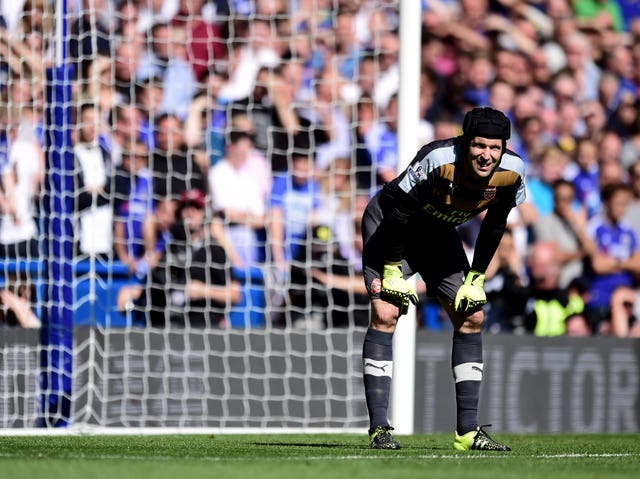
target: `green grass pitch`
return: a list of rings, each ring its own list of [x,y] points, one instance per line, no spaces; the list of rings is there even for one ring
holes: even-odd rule
[[[0,436],[0,478],[44,478],[85,479],[108,478],[174,479],[191,478],[255,479],[360,478],[495,479],[499,478],[536,479],[640,478],[640,434],[610,435],[523,435],[495,434],[495,438],[513,447],[510,453],[460,452],[452,450],[452,434],[396,436],[403,448],[398,451],[377,451],[369,449],[366,435],[343,434],[221,435],[104,436],[97,435],[51,436]]]

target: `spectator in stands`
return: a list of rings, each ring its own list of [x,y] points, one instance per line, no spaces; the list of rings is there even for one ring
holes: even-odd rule
[[[79,213],[78,243],[79,253],[83,255],[101,256],[105,259],[112,252],[113,242],[113,211],[110,203],[112,167],[110,155],[99,141],[99,132],[100,122],[99,111],[95,105],[90,103],[86,103],[80,106],[76,115],[76,137],[73,150],[78,168],[76,176],[76,207]]]
[[[313,229],[311,241],[306,243],[308,260],[303,267],[294,267],[292,271],[292,283],[302,283],[303,278],[312,278],[306,289],[311,291],[311,295],[302,290],[292,300],[293,306],[303,313],[306,318],[298,323],[308,326],[311,321],[318,321],[315,327],[363,327],[368,325],[369,305],[367,292],[362,279],[361,261],[354,261],[346,258],[340,250],[340,245],[330,228],[326,226],[319,226]],[[360,255],[363,250],[359,232],[356,228],[353,238],[353,247]],[[359,218],[353,226],[359,228]]]
[[[590,138],[586,137],[578,140],[573,157],[575,168],[578,170],[571,180],[576,190],[576,198],[581,205],[586,209],[587,216],[590,218],[600,212],[601,206],[599,182],[598,149],[598,145]]]
[[[196,91],[196,77],[192,67],[187,58],[187,33],[186,28],[173,25],[167,27],[169,38],[166,47],[166,63],[163,67],[162,77],[164,86],[160,110],[174,115],[182,121],[186,119],[189,109],[189,105]],[[180,85],[180,88],[172,88],[171,85]]]
[[[331,228],[324,225],[309,227],[306,236],[298,249],[298,255],[292,263],[289,271],[287,291],[284,298],[286,306],[282,320],[286,326],[290,325],[298,329],[323,329],[331,326],[329,306],[330,300],[325,286],[315,281],[309,268],[326,268],[326,264],[334,264],[339,254],[339,246],[332,234]]]
[[[288,62],[272,72],[268,72],[266,76],[270,97],[273,102],[271,109],[270,126],[269,130],[270,134],[268,141],[271,146],[270,159],[273,176],[279,176],[292,173],[293,161],[292,154],[299,154],[296,150],[300,150],[303,156],[313,147],[317,148],[329,140],[325,124],[315,123],[309,119],[304,117],[293,101],[295,94],[292,83],[297,72],[296,62]]]
[[[579,25],[583,28],[590,27],[596,30],[611,28],[618,32],[624,30],[624,20],[619,3],[611,0],[606,0],[597,2],[582,0],[576,0],[572,2],[572,7]]]
[[[271,299],[274,306],[280,306],[283,298],[282,283],[286,284],[287,279],[290,275],[290,268],[293,262],[302,263],[306,262],[306,257],[300,257],[307,252],[305,244],[311,238],[310,233],[313,227],[312,221],[319,205],[319,197],[320,187],[314,176],[313,156],[311,152],[297,149],[292,153],[292,165],[290,177],[282,176],[274,176],[271,194],[268,224],[268,234],[270,245],[270,254],[268,258],[276,271],[275,290],[270,293]],[[304,285],[297,285],[296,289],[303,289],[306,285],[306,280]],[[292,318],[284,318],[289,324]],[[275,322],[283,318],[274,318]]]
[[[637,237],[640,238],[640,160],[638,160],[629,167],[628,170],[629,181],[633,196],[624,214],[623,220],[632,227]]]
[[[621,138],[623,143],[633,134],[638,115],[638,107],[637,94],[635,90],[631,91],[622,91],[619,100],[615,109],[608,119],[606,129],[615,133]]]
[[[514,86],[509,82],[501,80],[494,80],[488,88],[488,93],[487,104],[494,108],[499,109],[497,108],[503,109],[508,117],[515,120],[514,115],[514,111],[516,96]],[[513,141],[514,139],[509,140]]]
[[[265,68],[271,71],[280,65],[282,53],[277,46],[275,30],[267,18],[254,17],[246,21],[242,20],[233,24],[237,32],[238,41],[230,43],[228,76],[229,80],[221,92],[222,96],[233,102],[242,100],[250,96],[254,90],[256,81],[261,70]]]
[[[335,59],[339,74],[346,79],[351,80],[356,80],[359,67],[359,63],[364,52],[362,39],[358,37],[357,22],[357,9],[347,6],[338,9],[335,15],[335,33],[333,51],[335,55]]]
[[[33,290],[26,285],[18,283],[13,277],[11,287],[4,287],[0,288],[0,325],[13,326],[19,326],[25,328],[39,328],[41,324],[40,320],[36,315],[31,305],[33,296]]]
[[[617,106],[620,81],[613,73],[606,69],[603,69],[598,90],[599,94],[598,99],[605,111],[605,116],[608,118],[613,112]]]
[[[561,101],[556,107],[557,122],[555,143],[562,151],[568,155],[572,155],[575,151],[577,139],[584,136],[585,129],[582,120],[580,108],[574,101]]]
[[[121,157],[124,150],[128,149],[142,137],[143,118],[140,110],[135,104],[129,103],[117,103],[111,113],[111,134],[108,140],[108,147],[113,165],[118,166],[121,162]]]
[[[625,183],[627,182],[626,173],[618,159],[610,158],[612,159],[605,159],[602,155],[599,159],[598,180],[598,184],[601,191],[606,186],[612,184]],[[612,133],[607,133],[605,138]]]
[[[43,0],[26,0],[22,5],[19,22],[12,31],[0,27],[0,52],[14,73],[22,77],[29,74],[39,83],[44,81],[46,77],[46,69],[52,65],[54,53],[53,49],[54,25],[54,8],[51,2]]]
[[[327,269],[317,268],[312,268],[310,273],[315,280],[321,283],[324,287],[329,289],[330,299],[329,303],[330,313],[329,324],[335,327],[367,326],[369,319],[369,304],[367,291],[362,279],[362,253],[361,214],[357,216],[353,223],[353,243],[351,253],[340,252],[335,261],[327,265]]]
[[[210,65],[213,61],[221,62],[227,59],[227,47],[223,33],[229,29],[221,22],[212,21],[215,17],[211,15],[207,15],[204,9],[205,4],[210,3],[205,0],[180,0],[178,8],[170,22],[173,27],[178,27],[184,31],[186,61],[191,66],[195,80],[199,81],[209,73]]]
[[[623,142],[619,135],[613,131],[605,130],[598,144],[599,148],[598,153],[598,161],[601,168],[604,164],[615,163],[620,164],[620,157],[622,150]]]
[[[172,229],[172,235],[160,260],[148,276],[146,287],[139,286],[123,289],[118,298],[119,306],[124,310],[144,311],[150,326],[180,326],[188,328],[223,327],[227,325],[226,315],[231,305],[238,302],[241,297],[240,283],[233,279],[224,248],[211,237],[208,226],[205,194],[201,191],[192,189],[183,191],[178,204],[177,221]]]
[[[573,279],[583,276],[583,263],[592,251],[594,246],[586,231],[587,217],[585,208],[577,203],[575,189],[572,183],[563,179],[559,179],[552,184],[553,192],[553,211],[549,214],[541,217],[539,221],[534,224],[535,240],[554,244],[556,248],[556,255],[555,262],[559,263],[560,271],[558,282],[558,287],[567,288]]]
[[[275,125],[281,123],[278,118],[274,125],[274,115],[278,115],[273,103],[272,88],[281,88],[273,84],[272,79],[277,78],[272,69],[267,67],[261,67],[257,73],[257,77],[252,92],[246,97],[234,100],[224,97],[226,88],[219,89],[220,93],[218,103],[229,101],[229,108],[234,116],[238,113],[245,113],[253,127],[255,147],[269,158],[271,163],[283,168],[286,162],[281,159],[271,160],[275,145],[274,138],[282,142],[272,130]],[[210,124],[212,131],[219,127],[220,122]],[[292,136],[296,136],[296,131],[292,131]],[[322,139],[319,134],[317,139]],[[224,130],[224,122],[221,126]],[[280,98],[277,94],[275,98]]]
[[[274,177],[273,185],[270,198],[270,206],[269,231],[271,243],[271,257],[278,269],[285,272],[289,262],[296,258],[304,242],[312,220],[319,204],[319,195],[320,187],[314,176],[313,156],[311,152],[294,151],[292,159],[292,168],[290,178],[279,176]]]
[[[634,120],[630,128],[628,138],[624,141],[620,155],[620,162],[625,169],[631,168],[640,158],[640,114],[636,114]]]
[[[493,65],[489,56],[485,51],[479,51],[470,55],[468,61],[468,65],[463,75],[464,76],[461,94],[465,102],[473,106],[484,105],[489,105],[489,93],[492,82],[494,76]],[[511,108],[511,105],[503,110],[508,112]],[[499,106],[492,105],[497,108]]]
[[[614,290],[611,297],[611,324],[610,335],[617,337],[640,337],[640,288],[636,287],[634,288],[625,286],[621,286]]]
[[[38,227],[35,220],[37,216],[36,204],[45,172],[44,155],[34,129],[32,123],[23,119],[19,124],[10,122],[7,126],[7,146],[6,159],[0,166],[0,258],[7,260],[36,260],[41,257],[38,244]],[[33,295],[33,286],[30,280],[19,275],[11,275],[6,278],[7,284],[0,287],[0,321],[29,328],[37,328],[40,324],[31,307],[30,302]]]
[[[144,85],[145,80],[158,79],[163,88],[158,112],[171,113],[184,120],[188,113],[190,103],[197,90],[197,81],[191,65],[187,58],[187,35],[185,26],[173,25],[169,23],[162,22],[153,25],[148,32],[148,41],[146,50],[142,52],[137,68],[136,74],[139,84]],[[181,85],[181,88],[167,88],[168,85]]]
[[[536,160],[537,172],[529,177],[527,185],[528,197],[539,215],[542,216],[550,214],[553,209],[553,195],[552,186],[554,182],[562,178],[569,161],[568,156],[561,150],[555,146],[548,146],[542,152],[539,159]]]
[[[206,145],[207,151],[209,157],[207,162],[209,166],[215,165],[225,154],[226,129],[234,127],[228,123],[228,115],[233,117],[243,113],[255,134],[252,121],[247,114],[248,105],[228,105],[228,100],[219,94],[227,79],[227,75],[212,71],[203,79],[203,88],[194,97],[190,104],[189,111],[184,126],[186,144],[190,147],[196,147],[200,145]],[[260,149],[262,153],[266,152],[266,139],[265,144]],[[266,136],[266,126],[263,132]],[[248,97],[247,102],[252,103]]]
[[[513,147],[516,152],[526,160],[528,165],[532,168],[530,159],[539,157],[541,152],[547,143],[543,135],[544,127],[541,117],[537,115],[530,115],[516,121],[515,125],[517,130],[519,142],[515,143]],[[529,171],[531,175],[534,172]]]
[[[144,256],[146,262],[149,270],[153,269],[161,258],[168,243],[171,237],[171,230],[175,223],[176,217],[177,201],[165,197],[157,200],[151,213],[147,214],[143,224]]]
[[[603,63],[606,69],[616,77],[618,81],[618,86],[616,99],[621,101],[623,97],[628,95],[633,99],[636,95],[638,85],[636,77],[634,79],[635,72],[633,67],[633,63],[632,51],[629,44],[622,41],[620,36],[617,36],[614,43],[606,49],[606,53],[603,57]]]
[[[582,114],[585,127],[584,137],[590,139],[595,142],[599,142],[605,129],[607,118],[605,109],[600,101],[596,100],[583,102],[582,109]]]
[[[140,52],[144,39],[139,24],[139,11],[140,7],[139,2],[122,1],[117,4],[115,14],[116,18],[115,35],[120,38],[121,41],[125,41],[133,44]]]
[[[636,280],[635,287],[622,286],[615,289],[611,296],[611,335],[619,337],[640,337],[640,290],[638,287],[638,277],[636,274]],[[636,237],[640,239],[640,161],[636,161],[628,169],[631,190],[633,195],[626,209],[623,219],[624,223],[628,224],[633,230]]]
[[[368,147],[367,139],[376,123],[377,112],[372,99],[368,94],[364,94],[360,98],[356,106],[356,115],[352,122],[353,126],[351,133],[354,140],[354,146],[356,158],[355,171],[355,175],[356,189],[359,194],[368,196],[374,193],[377,188],[377,173],[374,167],[372,155]]]
[[[42,63],[38,66],[42,68],[50,67],[53,63],[54,49],[54,42],[55,8],[53,4],[45,0],[24,0],[20,17],[20,22],[17,34],[21,36],[24,44],[26,56],[32,56],[37,55]],[[44,79],[44,69],[39,70],[32,70],[32,73]]]
[[[548,45],[554,45],[550,47],[555,49],[555,45],[551,42],[544,42],[543,46],[530,56],[530,60],[532,71],[532,80],[535,85],[546,90],[550,84],[553,73],[549,58],[551,55],[549,51],[543,47]]]
[[[152,77],[141,81],[138,86],[136,94],[137,104],[141,113],[140,134],[141,139],[145,142],[149,151],[153,151],[156,147],[156,136],[154,131],[156,120],[162,112],[161,106],[164,89],[164,85],[161,78]]]
[[[529,86],[533,83],[532,71],[529,67],[529,59],[523,52],[498,46],[497,49],[493,55],[494,57],[496,73],[496,80],[501,80],[510,85],[517,90],[522,90]]]
[[[598,97],[598,85],[600,81],[601,71],[593,59],[592,52],[592,47],[588,38],[585,34],[579,31],[575,31],[560,39],[562,48],[566,55],[567,69],[576,81],[578,96],[574,98],[574,102],[578,105],[582,104],[586,101],[596,100]]]
[[[19,124],[12,123],[8,125],[8,146],[7,163],[2,166],[0,204],[2,215],[0,219],[0,257],[11,258],[38,258],[38,229],[35,219],[37,215],[36,204],[45,172],[45,165],[44,154],[31,122],[22,120]]]
[[[385,108],[381,111],[379,120],[374,123],[365,138],[366,145],[372,158],[372,166],[375,171],[377,179],[375,189],[394,178],[397,174],[397,151],[398,147],[397,143],[398,109],[398,97],[395,93],[390,98]]]
[[[390,30],[383,30],[372,36],[372,42],[371,47],[377,56],[376,60],[378,68],[376,74],[373,95],[374,102],[379,109],[383,110],[388,107],[392,97],[397,94],[399,83],[399,65],[398,61],[399,43],[399,38],[397,33]]]
[[[361,99],[365,97],[372,100],[375,87],[375,83],[377,71],[377,66],[375,54],[370,50],[365,50],[361,59],[360,59],[358,72],[356,76],[356,83],[359,90]]]
[[[322,170],[329,166],[333,158],[343,156],[348,156],[351,148],[351,140],[349,120],[347,113],[349,102],[344,93],[349,84],[333,65],[328,64],[315,81],[315,97],[312,103],[312,115],[317,116],[315,122],[324,125],[327,133],[328,141],[316,148],[316,167]]]
[[[28,0],[17,6],[19,16],[10,28],[0,27],[0,69],[2,76],[0,86],[2,134],[0,160],[0,257],[8,261],[17,260],[22,261],[37,260],[41,257],[38,244],[37,206],[42,182],[45,176],[42,115],[45,69],[52,64],[52,52],[53,10],[50,3],[39,0]],[[29,275],[19,272],[15,274],[5,274],[4,282],[0,287],[0,322],[27,328],[37,328],[41,324],[32,307],[35,296],[35,287]]]
[[[157,22],[150,26],[147,32],[147,36],[144,50],[140,52],[140,62],[135,75],[142,80],[145,80],[153,77],[162,78],[169,62],[171,45],[171,28],[168,22]]]
[[[145,217],[143,226],[144,256],[147,273],[155,268],[164,255],[167,245],[171,239],[173,226],[176,222],[176,213],[178,201],[168,198],[160,198],[156,203],[153,211]],[[139,301],[144,289],[141,281],[121,286],[118,291],[117,304],[118,310],[124,313],[133,313],[136,318],[144,316],[141,310],[133,311],[135,301]]]
[[[313,290],[310,298],[299,293],[297,306],[301,309],[312,307],[315,313],[320,316],[320,323],[329,327],[343,327],[357,325],[367,325],[368,304],[367,295],[362,296],[363,288],[357,282],[361,272],[362,244],[360,234],[360,219],[368,197],[359,195],[355,192],[355,178],[349,158],[336,158],[324,171],[320,172],[318,180],[320,187],[319,204],[313,217],[312,224],[320,226],[312,231],[311,243],[305,241],[305,252],[299,254],[300,258],[305,258],[310,250],[311,266],[308,262],[303,266],[298,265],[294,269],[298,279],[292,278],[292,283],[305,284]],[[313,276],[313,282],[308,281]]]
[[[153,213],[153,186],[148,164],[149,153],[145,143],[138,139],[122,156],[122,163],[115,173],[114,184],[114,203],[113,208],[115,213],[114,232],[114,249],[117,259],[126,265],[131,275],[135,275],[141,282],[146,276],[149,265],[146,256],[146,248],[144,236],[144,225],[147,217]]]
[[[528,284],[528,279],[523,256],[518,250],[511,227],[507,227],[494,256],[487,269],[485,287],[488,303],[486,309],[486,318],[484,326],[485,330],[491,333],[505,333],[514,332],[521,333],[524,326],[523,310],[524,306],[522,291]]]
[[[355,250],[354,243],[353,219],[356,197],[354,189],[355,181],[350,159],[346,157],[336,157],[325,169],[316,173],[316,177],[320,186],[318,207],[312,221],[315,224],[326,225],[331,231],[333,241],[337,242],[341,253],[345,258],[354,259]]]
[[[271,193],[270,170],[265,156],[253,147],[252,132],[233,129],[229,134],[225,157],[214,165],[209,171],[208,180],[214,214],[221,215],[224,221],[226,233],[231,241],[235,254],[232,258],[233,265],[250,267],[264,260],[263,244],[261,240],[265,226],[267,201]]]
[[[150,166],[153,176],[153,185],[154,194],[161,196],[168,196],[177,200],[184,191],[195,189],[206,192],[207,188],[206,169],[207,165],[198,164],[193,153],[186,145],[182,123],[177,116],[169,113],[163,113],[156,119],[156,149],[153,153]]]
[[[96,55],[93,61],[88,63],[86,72],[87,80],[81,83],[79,96],[85,101],[94,103],[99,108],[101,129],[101,136],[104,136],[104,143],[110,150],[110,132],[112,125],[112,112],[120,101],[119,96],[113,87],[113,83],[111,77],[112,60],[105,55]]]
[[[525,310],[525,328],[537,336],[556,336],[568,334],[590,335],[591,331],[583,314],[585,305],[579,295],[569,295],[567,288],[562,288],[558,282],[560,276],[561,266],[557,259],[557,250],[556,243],[540,241],[533,244],[527,258],[527,262],[530,279],[530,287],[526,292],[525,297],[528,298]]]
[[[640,274],[640,247],[635,232],[622,221],[627,206],[631,198],[631,192],[628,186],[620,183],[614,183],[603,187],[601,194],[603,203],[603,214],[595,217],[589,222],[588,233],[597,246],[590,255],[591,275],[591,298],[590,305],[598,314],[598,332],[608,329],[610,316],[611,298],[614,291],[619,287],[631,287],[635,286],[634,275]]]
[[[121,38],[115,46],[115,56],[113,66],[114,81],[113,86],[115,90],[119,95],[123,103],[134,105],[136,104],[136,93],[141,80],[137,78],[137,71],[140,61],[140,45]]]
[[[138,20],[138,27],[141,32],[148,32],[150,28],[157,24],[169,22],[175,15],[178,9],[179,4],[179,0],[151,0],[147,2],[140,2]]]
[[[113,39],[112,34],[114,29],[111,2],[104,0],[82,0],[80,15],[71,25],[70,32],[69,52],[71,57],[78,65],[76,72],[80,80],[88,78],[87,73],[89,67],[96,55],[111,56],[111,50]]]
[[[43,108],[44,84],[41,78],[26,72],[22,74],[15,71],[11,70],[6,78],[5,88],[2,93],[6,99],[3,110],[10,128],[19,127],[22,135],[33,134],[41,149],[44,145]]]

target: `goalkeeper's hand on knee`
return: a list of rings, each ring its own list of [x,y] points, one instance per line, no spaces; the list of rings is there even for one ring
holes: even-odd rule
[[[416,293],[408,282],[404,279],[402,271],[402,263],[388,263],[384,265],[380,297],[385,301],[395,305],[399,308],[399,316],[406,314],[408,310],[410,301],[417,306],[418,298]]]
[[[472,270],[467,273],[464,283],[459,288],[455,297],[454,303],[454,307],[457,312],[462,313],[469,314],[481,309],[487,302],[486,295],[483,287],[485,278],[485,274]]]

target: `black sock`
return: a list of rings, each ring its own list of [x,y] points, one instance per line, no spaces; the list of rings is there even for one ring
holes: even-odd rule
[[[452,355],[452,366],[455,385],[457,412],[457,420],[456,431],[461,435],[476,429],[478,425],[477,415],[480,387],[482,379],[483,362],[482,353],[482,340],[481,333],[464,334],[456,331],[453,336]]]
[[[363,374],[366,402],[369,414],[370,424],[369,435],[378,426],[388,427],[388,409],[392,371],[392,343],[393,333],[388,333],[369,328],[365,336],[363,347]]]

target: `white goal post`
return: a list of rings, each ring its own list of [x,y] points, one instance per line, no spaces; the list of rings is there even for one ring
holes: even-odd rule
[[[418,144],[419,90],[421,61],[420,57],[421,19],[421,2],[403,2],[400,12],[400,41],[399,64],[400,72],[398,138],[398,172],[403,171],[411,161],[420,145]],[[411,305],[408,314],[399,320],[394,337],[394,367],[392,389],[392,404],[391,413],[392,423],[398,434],[412,434],[414,430],[415,349],[416,339],[416,307]],[[412,278],[414,289],[417,281]]]

